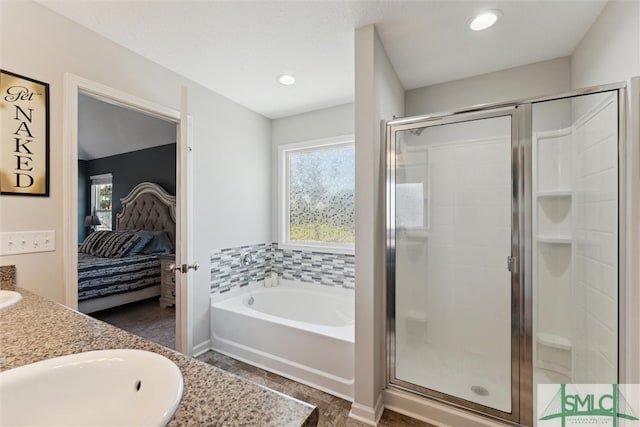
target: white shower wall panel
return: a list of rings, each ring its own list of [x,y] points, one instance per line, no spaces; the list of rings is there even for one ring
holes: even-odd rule
[[[429,336],[435,345],[459,351],[473,347],[474,352],[491,357],[495,350],[509,345],[510,324],[508,311],[501,312],[494,307],[509,307],[508,301],[510,297],[509,286],[510,275],[504,266],[510,251],[508,236],[510,231],[509,165],[510,146],[509,139],[497,140],[435,145],[429,149],[429,160],[431,196],[431,232],[427,241],[427,303],[430,323],[440,326],[430,329]],[[504,360],[504,366],[509,366],[508,360]],[[498,351],[499,355],[509,351]]]
[[[615,94],[603,94],[596,98],[577,100],[579,109],[588,111],[574,123],[574,152],[576,168],[575,217],[575,276],[573,282],[573,295],[575,306],[573,321],[575,328],[573,363],[574,367],[573,381],[579,383],[608,383],[617,381],[618,291],[617,265],[618,261],[618,211],[617,184],[618,180],[617,161],[617,104]],[[587,101],[591,101],[591,105],[585,105]]]
[[[399,379],[506,411],[510,411],[511,367],[511,276],[505,263],[511,252],[511,125],[509,116],[430,127],[418,131],[400,132],[396,161],[396,185],[421,185],[424,217],[421,226],[397,226],[404,213],[396,210],[396,325],[396,375]],[[490,391],[490,399],[470,392],[472,386],[483,387]]]

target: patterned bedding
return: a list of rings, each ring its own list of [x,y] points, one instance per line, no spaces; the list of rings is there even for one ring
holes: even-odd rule
[[[154,255],[139,255],[121,258],[102,258],[78,252],[78,300],[81,301],[134,291],[154,286],[160,285],[161,280],[160,276],[161,272],[159,258]]]

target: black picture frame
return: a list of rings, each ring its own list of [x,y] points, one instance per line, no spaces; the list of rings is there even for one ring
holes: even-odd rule
[[[50,193],[50,111],[49,84],[5,70],[0,70],[0,117],[2,133],[0,137],[0,194],[18,196],[49,197]]]

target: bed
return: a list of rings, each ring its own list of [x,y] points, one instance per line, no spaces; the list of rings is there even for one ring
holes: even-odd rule
[[[89,235],[79,248],[78,259],[78,311],[85,313],[90,313],[149,298],[160,296],[161,270],[161,257],[172,257],[175,244],[176,216],[176,199],[155,183],[144,182],[137,185],[127,196],[122,199],[122,210],[116,217],[116,232],[97,231]]]

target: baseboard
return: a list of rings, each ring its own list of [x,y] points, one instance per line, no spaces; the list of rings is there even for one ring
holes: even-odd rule
[[[370,407],[356,403],[352,403],[351,409],[349,413],[349,417],[369,425],[376,426],[381,417],[384,410],[383,397],[380,393],[376,401],[375,407]]]
[[[191,350],[192,357],[197,357],[202,354],[210,350],[211,348],[211,343],[210,339],[207,339],[199,344],[195,345]]]

